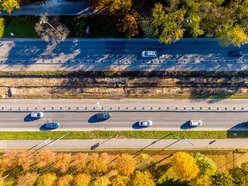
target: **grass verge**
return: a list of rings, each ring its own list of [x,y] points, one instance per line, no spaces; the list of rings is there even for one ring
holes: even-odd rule
[[[89,131],[47,131],[45,132],[0,132],[0,140],[44,140],[49,138],[54,139],[58,138],[65,134],[64,139],[102,139],[115,138],[117,135],[117,138],[122,138],[145,139],[176,139],[177,137],[181,138],[194,139],[216,139],[239,138],[248,138],[248,132],[243,131],[235,132],[238,136],[234,136],[232,132],[226,131]]]

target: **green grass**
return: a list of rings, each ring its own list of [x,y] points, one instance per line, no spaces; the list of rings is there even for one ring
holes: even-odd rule
[[[60,137],[65,134],[67,135],[63,139],[103,139],[114,138],[116,135],[118,138],[151,139],[161,139],[159,138],[168,139],[176,139],[176,135],[181,138],[194,139],[216,139],[239,138],[248,138],[248,132],[234,132],[238,134],[237,137],[227,131],[93,131],[89,132],[85,131],[47,131],[45,132],[0,132],[0,140],[41,140],[50,138],[55,139]]]
[[[36,38],[37,36],[37,34],[34,28],[35,23],[38,22],[38,17],[24,16],[6,16],[5,18],[4,16],[5,22],[5,24],[3,32],[3,37],[7,38],[11,37],[10,34],[11,32],[15,34],[14,38]]]

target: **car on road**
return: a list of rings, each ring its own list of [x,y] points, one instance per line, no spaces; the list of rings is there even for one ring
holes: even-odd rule
[[[141,56],[144,57],[148,57],[146,58],[153,57],[157,57],[157,51],[155,50],[149,50],[145,51],[142,51]]]
[[[107,112],[103,113],[100,113],[96,114],[96,118],[99,119],[109,119],[111,116],[111,114]]]
[[[147,127],[152,126],[153,122],[150,120],[142,120],[138,122],[138,125],[141,127]]]
[[[44,115],[44,113],[42,112],[33,112],[30,114],[31,118],[35,118],[38,119],[43,117]]]
[[[190,126],[194,126],[193,127],[197,126],[201,126],[203,124],[202,120],[190,120],[189,122]]]
[[[232,50],[230,51],[229,51],[228,55],[231,57],[242,57],[244,55],[242,50]]]
[[[43,126],[47,129],[56,129],[61,125],[57,122],[52,122],[51,123],[47,123]]]

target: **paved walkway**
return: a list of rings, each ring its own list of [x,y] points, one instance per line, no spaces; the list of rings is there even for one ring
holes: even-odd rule
[[[202,38],[192,39],[184,39],[169,45],[162,44],[156,39],[81,39],[77,38],[73,39],[67,39],[59,44],[48,43],[39,39],[0,39],[0,71],[41,70],[48,70],[52,71],[56,70],[77,71],[115,71],[119,70],[126,71],[248,71],[248,45],[244,45],[240,48],[244,51],[245,56],[238,58],[228,56],[228,52],[237,48],[232,46],[226,47],[221,47],[216,39],[206,39]],[[141,52],[152,49],[157,50],[158,56],[155,58],[147,58],[141,57]]]
[[[169,140],[157,139],[117,139],[110,139],[80,140],[22,140],[0,140],[0,150],[13,149],[33,149],[33,150],[42,148],[43,149],[48,149],[71,150],[88,150],[111,149],[130,149],[137,148],[141,150],[139,151],[150,149],[170,150],[175,149],[183,149],[181,150],[189,149],[197,149],[201,148],[208,149],[218,149],[223,148],[227,149],[248,148],[248,139],[193,139],[195,140],[189,139],[173,139]]]
[[[180,111],[190,111],[194,112],[207,111],[216,111],[220,112],[227,111],[238,112],[243,111],[248,112],[248,99],[99,99],[37,99],[0,99],[0,111],[29,111],[34,110],[57,111],[121,111]]]
[[[10,15],[13,16],[26,15],[35,15],[37,16],[46,14],[50,16],[70,15],[85,15],[93,13],[93,10],[89,1],[85,0],[80,0],[76,2],[63,0],[48,0],[44,3],[25,5],[23,6],[19,9],[14,10]],[[0,15],[9,15],[7,12],[1,12],[0,10]]]

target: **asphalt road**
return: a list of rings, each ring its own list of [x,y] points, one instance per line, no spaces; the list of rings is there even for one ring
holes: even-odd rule
[[[228,57],[228,51],[238,48],[233,46],[227,47],[223,47],[214,39],[184,39],[169,45],[162,44],[156,39],[68,39],[58,44],[45,42],[39,39],[12,39],[0,39],[0,70],[4,71],[11,70],[65,70],[76,71],[80,70],[89,71],[98,71],[113,70],[142,71],[153,70],[162,71],[185,70],[225,71],[248,70],[248,44],[241,47],[245,54],[242,58]],[[158,54],[158,58],[142,58],[140,53],[144,50],[157,50]]]
[[[247,130],[248,132],[248,127],[242,122],[247,121],[248,117],[248,113],[246,112],[174,112],[112,112],[112,117],[108,120],[99,122],[93,116],[97,113],[93,112],[46,112],[45,117],[38,120],[32,121],[28,115],[28,112],[0,112],[0,130],[5,131],[35,131],[40,130],[40,128],[44,123],[53,121],[54,122],[58,122],[62,125],[58,130],[85,130],[89,131],[94,130],[231,130]],[[191,119],[200,119],[203,121],[203,125],[199,127],[193,128],[189,127],[187,121]],[[140,120],[153,120],[153,126],[146,128],[142,128],[138,127],[136,122]]]

